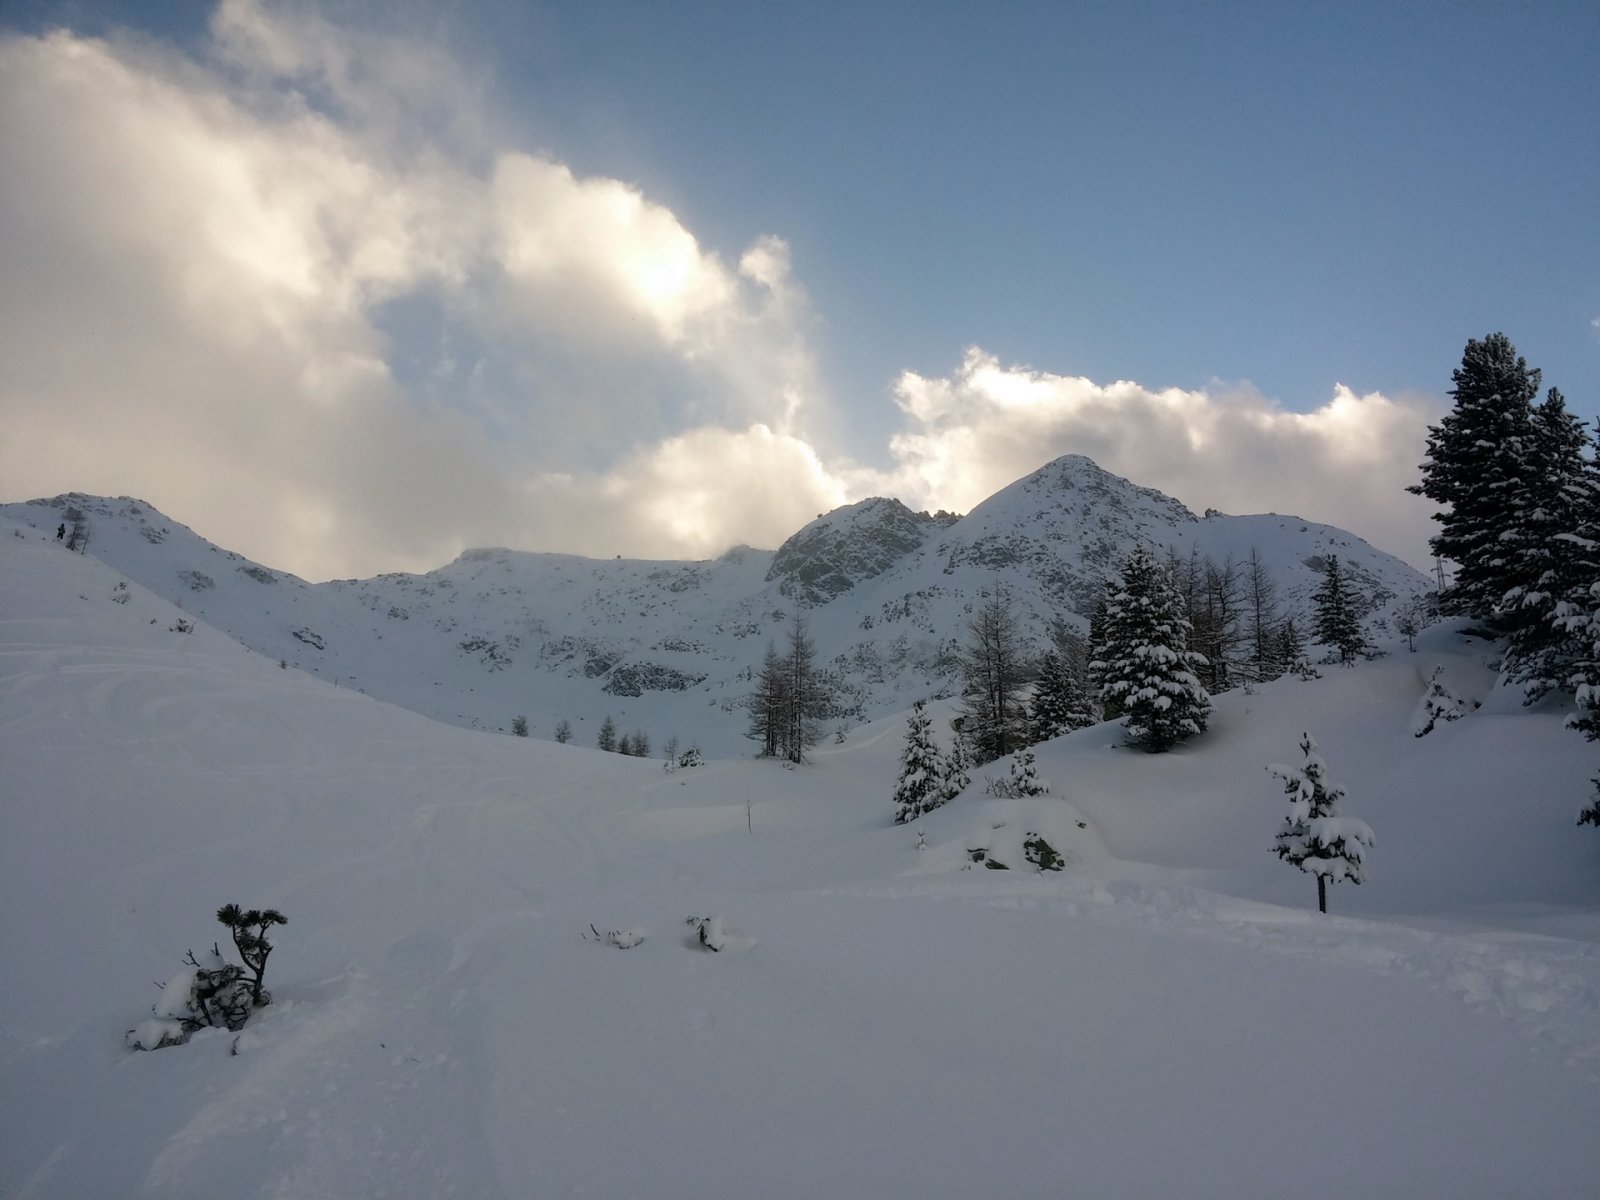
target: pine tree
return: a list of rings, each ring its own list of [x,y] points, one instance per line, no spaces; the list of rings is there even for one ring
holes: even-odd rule
[[[1038,774],[1034,757],[1031,749],[1025,747],[1014,754],[1011,759],[1008,779],[1005,785],[1006,794],[1016,798],[1048,794],[1049,786]]]
[[[1502,332],[1466,343],[1461,366],[1453,372],[1455,408],[1430,429],[1421,482],[1407,489],[1442,506],[1433,516],[1441,527],[1429,542],[1434,554],[1457,564],[1456,575],[1444,598],[1451,610],[1486,618],[1493,616],[1510,590],[1523,583],[1521,563],[1500,544],[1514,498],[1529,485],[1534,441],[1533,404],[1540,384],[1540,371],[1529,368]]]
[[[963,730],[979,765],[1003,756],[1026,738],[1027,714],[1023,699],[1024,681],[1024,657],[1011,596],[1004,584],[997,584],[969,623],[969,637],[961,659],[965,721]]]
[[[1359,885],[1364,879],[1364,852],[1374,845],[1373,832],[1362,820],[1338,816],[1338,805],[1344,794],[1342,789],[1332,786],[1326,778],[1326,767],[1310,734],[1303,734],[1300,745],[1306,761],[1299,767],[1273,765],[1267,769],[1284,783],[1284,792],[1290,799],[1290,807],[1276,835],[1273,850],[1282,859],[1317,877],[1319,912],[1326,912],[1326,884],[1346,879]]]
[[[944,761],[940,793],[941,798],[940,803],[945,803],[958,796],[970,786],[971,757],[964,737],[958,731],[953,738],[951,751]]]
[[[1313,596],[1317,614],[1316,631],[1318,640],[1338,650],[1341,662],[1348,664],[1360,651],[1365,643],[1359,616],[1359,597],[1343,572],[1337,555],[1329,555],[1324,570],[1324,580]]]
[[[1561,601],[1593,578],[1592,555],[1585,550],[1585,538],[1572,536],[1593,523],[1597,498],[1588,431],[1566,408],[1561,392],[1552,388],[1533,414],[1531,470],[1511,493],[1506,524],[1498,544],[1517,580],[1500,599],[1500,614],[1509,631],[1504,663],[1507,678],[1523,687],[1526,702],[1531,703],[1550,691],[1564,687],[1582,650],[1563,628],[1556,610]]]
[[[933,740],[932,723],[925,711],[925,701],[918,700],[909,717],[901,764],[901,773],[894,791],[895,824],[904,824],[936,808],[944,802],[943,788],[946,765]]]
[[[565,744],[571,740],[573,732],[570,721],[563,717],[557,724],[554,731],[555,740],[560,744]]]
[[[1099,673],[1105,705],[1119,708],[1131,743],[1152,752],[1166,751],[1182,739],[1204,731],[1211,703],[1195,672],[1205,666],[1204,657],[1188,648],[1190,625],[1165,570],[1146,547],[1139,546],[1122,569],[1121,587],[1108,598],[1103,649],[1091,668]]]
[[[519,715],[513,718],[512,727],[512,732],[514,736],[525,738],[529,736],[529,728],[528,721],[525,715]]]
[[[630,734],[623,733],[618,740],[615,747],[616,752],[624,756],[632,756],[634,753],[633,742]]]
[[[603,751],[612,752],[617,749],[617,736],[615,723],[611,715],[607,714],[597,736],[597,747]]]
[[[631,743],[631,751],[634,756],[644,758],[650,756],[651,747],[649,739],[645,731],[640,729],[635,731]]]
[[[1030,736],[1032,741],[1039,742],[1094,724],[1084,672],[1087,659],[1081,640],[1065,629],[1057,629],[1054,644],[1042,658],[1029,709]]]

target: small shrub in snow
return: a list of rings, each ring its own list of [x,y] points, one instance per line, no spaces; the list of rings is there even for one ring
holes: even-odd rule
[[[525,738],[529,736],[529,726],[527,718],[523,715],[519,715],[513,718],[511,729],[514,736]]]
[[[719,916],[698,917],[690,916],[685,922],[695,929],[695,941],[702,947],[712,952],[720,952],[728,945],[723,926],[723,919]]]
[[[216,944],[202,959],[189,950],[185,960],[187,965],[162,986],[162,996],[152,1008],[154,1016],[128,1032],[127,1041],[132,1048],[148,1050],[185,1043],[193,1032],[208,1027],[242,1028],[253,1010],[271,1003],[271,995],[263,986],[265,966],[273,948],[265,932],[274,925],[288,923],[275,909],[243,911],[232,903],[217,910],[217,920],[228,927],[243,965],[226,962]]]
[[[704,759],[701,750],[696,746],[691,746],[678,758],[678,767],[684,769],[697,767],[703,765]]]
[[[1275,764],[1267,769],[1284,783],[1284,790],[1290,799],[1290,808],[1277,833],[1273,850],[1279,857],[1317,876],[1319,911],[1326,913],[1326,883],[1348,880],[1359,885],[1364,879],[1364,853],[1374,845],[1374,833],[1362,820],[1338,816],[1338,805],[1344,790],[1331,785],[1326,778],[1326,768],[1310,735],[1303,733],[1300,745],[1306,760],[1299,768]]]
[[[1463,701],[1447,689],[1440,679],[1442,667],[1436,667],[1431,676],[1426,690],[1419,703],[1413,726],[1413,735],[1420,738],[1431,732],[1439,722],[1452,722],[1460,719],[1464,714]]]
[[[631,949],[641,944],[648,937],[648,930],[636,927],[622,930],[610,929],[602,933],[592,923],[589,927],[595,942],[621,949]],[[584,935],[587,941],[589,935]]]

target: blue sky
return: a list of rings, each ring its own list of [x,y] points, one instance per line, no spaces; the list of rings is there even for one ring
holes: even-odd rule
[[[1099,4],[478,4],[389,6],[233,4],[223,24],[255,30],[250,52],[216,35],[210,4],[8,3],[0,11],[17,53],[46,54],[34,35],[63,24],[79,39],[108,36],[114,59],[198,96],[220,96],[259,123],[244,145],[288,128],[271,99],[298,98],[348,142],[340,152],[416,182],[421,145],[459,180],[503,182],[506,161],[526,155],[585,181],[612,180],[671,218],[720,276],[692,319],[716,323],[715,339],[653,309],[666,334],[632,343],[609,322],[600,291],[575,308],[508,301],[489,279],[508,259],[403,272],[360,309],[397,393],[373,409],[442,412],[471,424],[510,493],[539,492],[541,508],[580,506],[613,475],[657,472],[660,489],[562,538],[522,520],[527,548],[708,554],[719,540],[774,541],[827,503],[888,490],[912,503],[962,508],[1054,454],[1079,450],[1195,506],[1279,508],[1341,523],[1416,561],[1426,532],[1415,507],[1387,499],[1394,473],[1421,460],[1420,428],[1437,416],[1465,338],[1503,329],[1585,417],[1600,416],[1600,7],[1592,3],[1289,5]],[[757,505],[765,524],[706,517],[740,505],[656,452],[675,438],[725,436],[721,453],[740,457],[755,426],[792,441],[755,478],[785,479],[794,503]],[[390,562],[417,563],[457,542],[517,539],[462,510],[417,540],[387,532]],[[1241,490],[1236,477],[1263,456],[1322,491]],[[303,48],[288,68],[266,48],[289,36],[346,47],[333,71]],[[786,266],[754,288],[739,263],[763,238],[781,245]],[[310,474],[293,483],[314,509],[348,513],[353,497]],[[1142,459],[1137,446],[1153,406],[1183,429]],[[676,491],[700,494],[701,517],[644,520]],[[151,485],[100,464],[60,488]],[[331,541],[307,573],[377,564]],[[223,483],[212,479],[174,497],[220,503]],[[1359,506],[1337,498],[1347,477],[1372,490]],[[1386,457],[1363,467],[1362,425]],[[1280,441],[1250,442],[1238,429],[1278,427]],[[1138,403],[1104,390],[1120,379],[1138,385]],[[258,556],[287,545],[252,534]],[[365,514],[368,546],[385,522]],[[1365,401],[1339,407],[1338,384]],[[396,442],[435,436],[391,428]],[[548,180],[517,195],[549,197]]]

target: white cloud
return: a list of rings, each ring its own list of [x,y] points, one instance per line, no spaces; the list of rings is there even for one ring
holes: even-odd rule
[[[732,268],[637,188],[613,179],[576,177],[564,164],[513,150],[474,160],[396,129],[386,101],[403,94],[413,108],[431,98],[439,127],[472,125],[467,96],[435,53],[337,28],[313,12],[227,0],[214,18],[217,58],[210,64],[64,33],[0,39],[0,134],[11,182],[0,198],[0,406],[6,419],[0,473],[13,497],[71,489],[137,494],[243,552],[315,576],[434,564],[492,530],[520,545],[578,545],[572,531],[637,552],[700,553],[732,538],[773,538],[794,514],[815,512],[814,466],[788,452],[820,403],[804,331],[810,315],[780,239],[762,238]],[[436,372],[472,385],[420,389],[397,378],[384,304],[432,294],[446,326]],[[742,472],[707,458],[697,487],[690,452],[697,447],[796,472],[787,505],[738,503],[727,488]],[[591,513],[549,520],[550,478],[576,480],[553,493]],[[663,519],[668,497],[722,496],[733,521],[705,499]],[[608,531],[596,512],[629,525]]]
[[[313,578],[435,566],[470,544],[662,557],[714,555],[736,541],[771,547],[821,510],[876,492],[917,505],[963,509],[1058,454],[1075,451],[1197,506],[1290,509],[1343,524],[1417,560],[1422,510],[1398,490],[1413,476],[1429,405],[1340,390],[1315,413],[1286,413],[1253,392],[1158,392],[1008,367],[975,350],[948,379],[903,375],[893,391],[904,421],[879,468],[858,466],[818,438],[844,424],[822,396],[811,348],[812,312],[781,237],[764,236],[727,261],[635,183],[576,174],[550,157],[490,144],[481,88],[441,53],[423,43],[336,26],[310,8],[225,0],[215,17],[209,58],[71,36],[0,37],[0,139],[9,185],[0,192],[0,474],[10,499],[74,489],[141,496],[228,547]]]
[[[1209,506],[1232,512],[1286,511],[1344,527],[1415,563],[1427,563],[1428,504],[1402,490],[1414,481],[1428,426],[1442,414],[1429,398],[1390,398],[1337,386],[1328,402],[1307,414],[1288,411],[1247,386],[1209,391],[1152,390],[1126,380],[1105,385],[1021,367],[1006,367],[976,347],[950,377],[932,379],[907,372],[894,389],[907,426],[890,442],[894,464],[876,483],[916,506],[941,506],[963,511],[1044,462],[1065,453],[1084,453],[1112,471],[1173,495],[1198,510]]]

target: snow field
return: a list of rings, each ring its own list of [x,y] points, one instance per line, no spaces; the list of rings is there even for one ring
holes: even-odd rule
[[[344,1196],[1277,1196],[1298,1187],[1309,1164],[1336,1161],[1339,1195],[1589,1196],[1597,1163],[1591,1120],[1600,1091],[1600,849],[1570,823],[1594,756],[1552,713],[1487,712],[1413,739],[1409,721],[1433,658],[1467,654],[1446,630],[1419,653],[1220,699],[1210,733],[1167,756],[1119,750],[1112,726],[1084,730],[1036,750],[1051,795],[1009,802],[982,797],[983,767],[966,796],[906,827],[890,825],[904,715],[866,725],[798,771],[739,759],[666,775],[657,763],[452,728],[288,671],[206,628],[169,633],[174,611],[146,593],[113,605],[114,572],[51,548],[0,537],[0,960],[11,964],[0,1007],[0,1194],[19,1197]],[[210,914],[228,899],[284,911],[267,980],[277,999],[243,1030],[148,1054],[122,1046],[183,957],[223,933]],[[1378,837],[1366,885],[1330,887],[1330,917],[1315,914],[1315,883],[1269,852],[1285,799],[1265,764],[1292,760],[1302,728],[1316,736],[1332,777]],[[1069,859],[1060,875],[970,866],[966,849],[1037,828]],[[721,916],[731,953],[699,949],[688,916]],[[593,942],[590,926],[652,933],[627,951]]]

